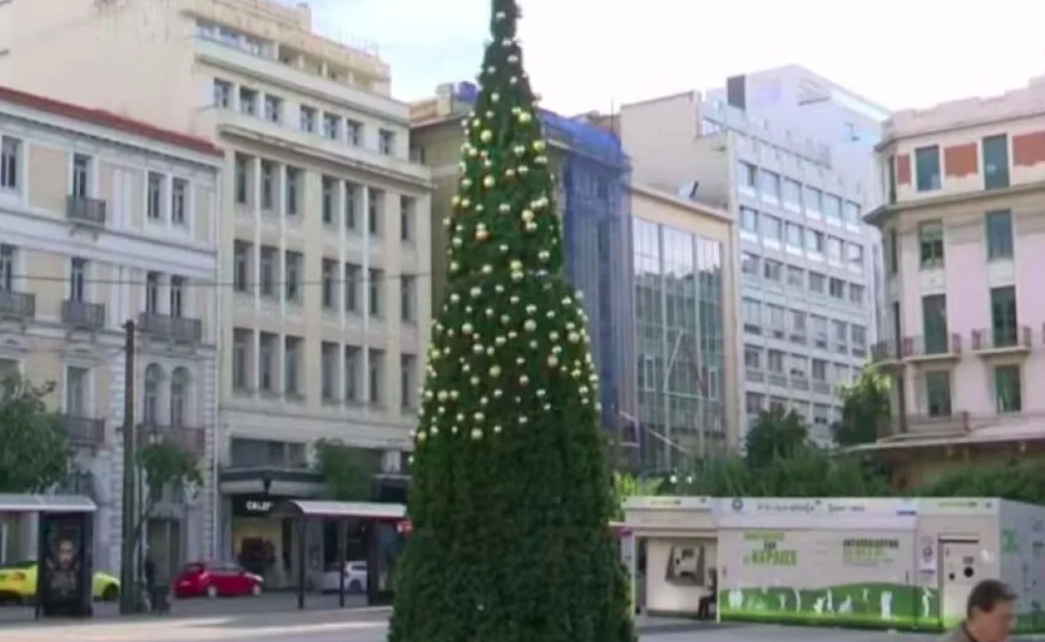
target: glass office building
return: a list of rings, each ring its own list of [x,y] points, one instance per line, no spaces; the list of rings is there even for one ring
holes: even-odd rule
[[[639,420],[645,429],[641,431],[643,463],[646,469],[672,469],[695,457],[722,455],[727,448],[724,420],[724,337],[723,248],[720,242],[703,238],[692,233],[636,217],[632,219],[635,322]]]

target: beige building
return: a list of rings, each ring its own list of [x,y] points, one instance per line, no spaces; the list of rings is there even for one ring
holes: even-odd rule
[[[289,7],[270,0],[131,0],[103,3],[88,0],[0,5],[0,81],[53,96],[71,98],[213,140],[226,151],[219,223],[221,326],[220,422],[224,444],[222,493],[235,500],[226,504],[227,524],[242,516],[242,526],[226,532],[226,550],[237,550],[244,540],[267,540],[286,547],[279,521],[247,507],[270,506],[247,500],[250,495],[300,495],[315,491],[310,469],[310,446],[319,438],[334,438],[384,454],[385,470],[398,470],[401,454],[409,449],[423,356],[429,333],[430,307],[427,278],[430,271],[430,170],[409,161],[409,107],[390,98],[390,69],[375,53],[314,35],[308,6]],[[60,33],[61,47],[82,56],[55,56],[54,33]]]
[[[97,111],[0,87],[0,372],[16,372],[37,385],[54,384],[47,402],[64,416],[81,471],[67,484],[69,491],[90,495],[96,502],[95,567],[113,572],[119,569],[123,461],[121,437],[125,393],[124,322],[134,320],[137,324],[135,419],[141,440],[171,439],[200,454],[207,486],[195,501],[159,505],[157,518],[149,521],[146,536],[157,561],[175,568],[186,559],[209,555],[213,548],[215,446],[218,320],[217,209],[223,153],[209,142]],[[27,519],[0,546],[0,558],[35,554],[35,520]]]

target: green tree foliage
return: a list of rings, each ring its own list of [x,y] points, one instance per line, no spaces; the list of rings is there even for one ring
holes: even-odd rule
[[[38,493],[43,492],[66,480],[73,467],[74,451],[69,442],[65,425],[61,417],[47,409],[43,399],[54,390],[54,383],[38,386],[18,377],[9,377],[0,382],[0,493]]]
[[[623,502],[630,497],[642,497],[660,495],[665,487],[664,478],[645,478],[618,472],[614,476],[614,484],[620,505],[615,516],[616,519],[622,519],[624,515],[623,510]]]
[[[450,239],[447,297],[435,322],[414,457],[409,512],[415,530],[400,562],[389,642],[631,642],[635,639],[619,545],[608,524],[619,509],[599,421],[598,388],[581,301],[565,280],[560,224],[542,131],[516,33],[519,10],[515,0],[492,0],[491,40],[485,51],[475,112],[466,119],[460,187],[447,223]]]
[[[315,443],[316,467],[327,487],[328,492],[332,499],[339,501],[370,501],[372,494],[372,477],[380,470],[378,453],[349,446],[337,439],[320,439]]]
[[[889,380],[872,366],[872,364],[864,367],[857,379],[852,383],[842,387],[841,394],[843,402],[841,419],[832,426],[832,432],[835,443],[841,447],[847,447],[874,442],[884,433],[890,419]]]
[[[887,480],[873,473],[857,462],[845,459],[833,458],[826,452],[813,446],[798,451],[789,456],[778,455],[758,469],[753,468],[744,460],[738,457],[706,462],[692,477],[693,482],[680,488],[687,494],[726,497],[764,497],[881,496],[890,494]]]
[[[135,532],[140,534],[147,520],[152,516],[157,505],[168,492],[178,497],[187,491],[199,488],[204,483],[199,465],[199,458],[197,454],[172,441],[162,440],[139,447],[136,453],[136,461],[145,491],[144,497],[140,498],[139,513],[135,526]]]
[[[918,496],[933,497],[994,497],[1036,504],[1045,505],[1045,463],[1035,460],[1022,461],[1014,459],[1008,462],[995,464],[984,464],[960,467],[943,474],[914,489],[913,494]]]
[[[789,458],[809,448],[808,429],[802,417],[793,410],[786,410],[778,406],[774,406],[767,410],[761,411],[745,437],[745,452],[748,466],[754,469],[763,468],[779,457]]]

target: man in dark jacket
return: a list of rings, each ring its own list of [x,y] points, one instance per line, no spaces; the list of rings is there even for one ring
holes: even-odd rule
[[[959,628],[951,632],[942,638],[941,642],[1005,642],[1010,636],[1012,623],[1015,615],[1014,604],[1017,597],[1014,591],[1004,583],[998,580],[989,579],[981,581],[972,588],[967,599],[966,619]]]

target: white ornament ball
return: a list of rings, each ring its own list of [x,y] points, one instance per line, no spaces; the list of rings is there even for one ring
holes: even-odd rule
[[[537,326],[535,321],[531,319],[527,319],[524,323],[524,328],[527,332],[531,332],[535,331]]]
[[[485,143],[489,143],[493,137],[493,133],[489,130],[483,130],[480,134],[480,140]]]

